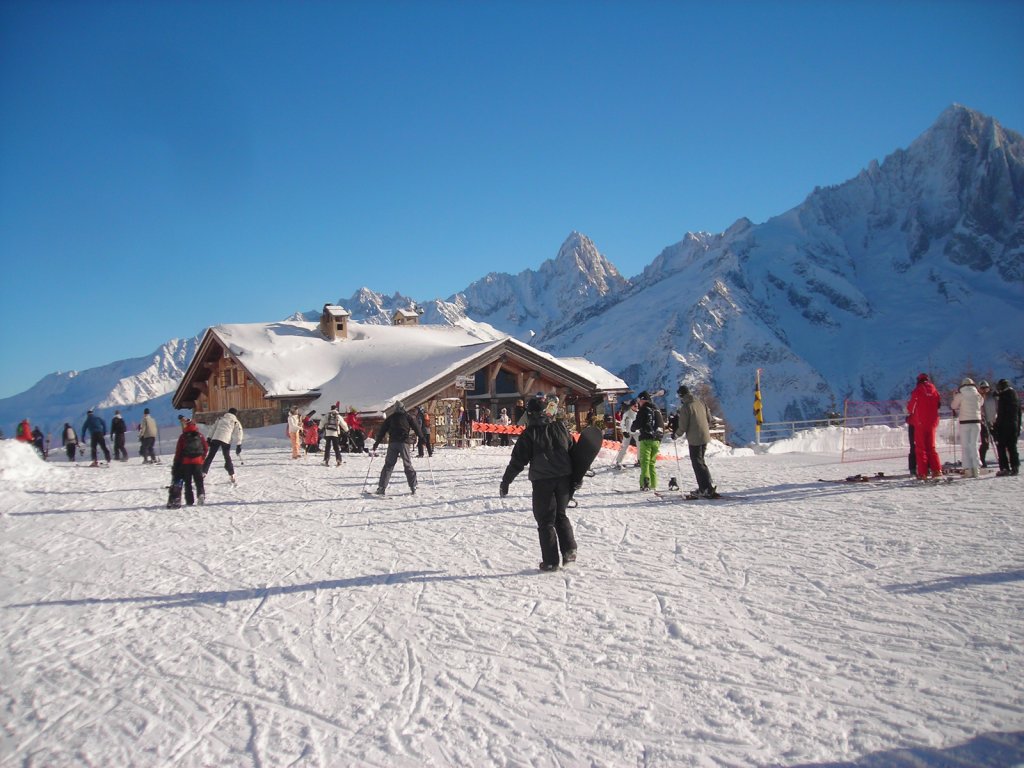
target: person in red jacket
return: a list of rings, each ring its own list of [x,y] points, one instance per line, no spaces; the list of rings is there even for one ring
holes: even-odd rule
[[[927,476],[940,477],[942,473],[941,465],[935,445],[936,436],[939,420],[940,394],[925,372],[917,376],[917,384],[911,395],[907,405],[909,423],[914,427],[914,441],[916,452],[916,466],[917,478],[924,480]]]
[[[172,482],[176,480],[183,481],[186,504],[191,505],[197,500],[200,505],[204,504],[205,496],[203,473],[203,466],[208,447],[207,441],[192,420],[185,418],[179,418],[182,425],[182,432],[177,441],[172,468]],[[193,482],[195,486],[195,497],[193,493]]]
[[[31,444],[33,441],[31,424],[28,419],[24,419],[18,426],[16,429],[16,441],[25,442]]]

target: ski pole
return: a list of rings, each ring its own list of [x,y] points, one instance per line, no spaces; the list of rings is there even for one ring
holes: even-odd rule
[[[368,461],[366,477],[364,479],[364,483],[362,488],[362,492],[365,493],[366,491],[368,479],[370,475],[370,471],[372,466],[372,462],[375,457],[371,452],[369,455],[369,461]]]
[[[679,455],[677,438],[673,438],[673,442],[675,457],[675,461],[677,468],[677,487],[681,495],[685,495],[682,489],[681,477],[682,477]]]

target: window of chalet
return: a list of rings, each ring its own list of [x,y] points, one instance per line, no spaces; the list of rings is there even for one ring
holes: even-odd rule
[[[244,378],[238,369],[233,367],[223,369],[222,376],[222,387],[227,388],[241,386],[243,382]]]

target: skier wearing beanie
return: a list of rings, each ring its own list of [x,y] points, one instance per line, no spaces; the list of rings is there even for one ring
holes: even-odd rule
[[[965,477],[978,477],[980,470],[979,442],[982,419],[982,397],[972,379],[964,378],[951,403],[951,408],[958,417],[962,447],[962,469]]]
[[[939,410],[941,399],[937,390],[926,373],[921,373],[917,378],[917,384],[911,395],[907,405],[910,423],[914,428],[914,440],[916,451],[916,465],[917,477],[922,480],[929,476],[942,477],[941,465],[935,445],[936,434],[939,423]]]

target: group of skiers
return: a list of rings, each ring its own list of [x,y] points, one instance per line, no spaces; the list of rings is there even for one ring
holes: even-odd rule
[[[622,441],[613,463],[614,469],[621,469],[630,445],[637,448],[637,464],[640,468],[640,489],[645,490],[658,490],[657,459],[667,425],[674,441],[685,436],[691,464],[698,487],[688,495],[694,498],[715,498],[719,496],[706,463],[706,449],[711,440],[711,429],[714,419],[707,404],[686,385],[680,385],[677,390],[681,405],[666,425],[664,414],[653,403],[650,393],[644,390],[634,399],[625,403],[619,421],[622,434]]]
[[[993,395],[988,381],[975,381],[965,376],[953,397],[951,407],[959,424],[961,448],[961,469],[966,477],[979,477],[980,468],[987,466],[986,458],[990,441],[995,443],[998,465],[997,476],[1015,476],[1019,474],[1019,455],[1017,445],[1021,432],[1022,421],[1019,398],[1007,379],[999,379]],[[942,475],[942,468],[935,445],[941,396],[928,374],[920,373],[907,405],[907,421],[911,448],[908,460],[909,471],[921,480]]]
[[[334,402],[325,418],[315,418],[316,410],[311,411],[302,417],[297,406],[290,407],[286,422],[286,434],[289,439],[293,460],[320,451],[320,441],[324,442],[324,464],[329,466],[331,453],[335,453],[336,467],[342,464],[342,451],[350,451],[359,453],[363,451],[365,436],[362,423],[355,409],[351,407],[347,414],[341,414],[340,402]]]

